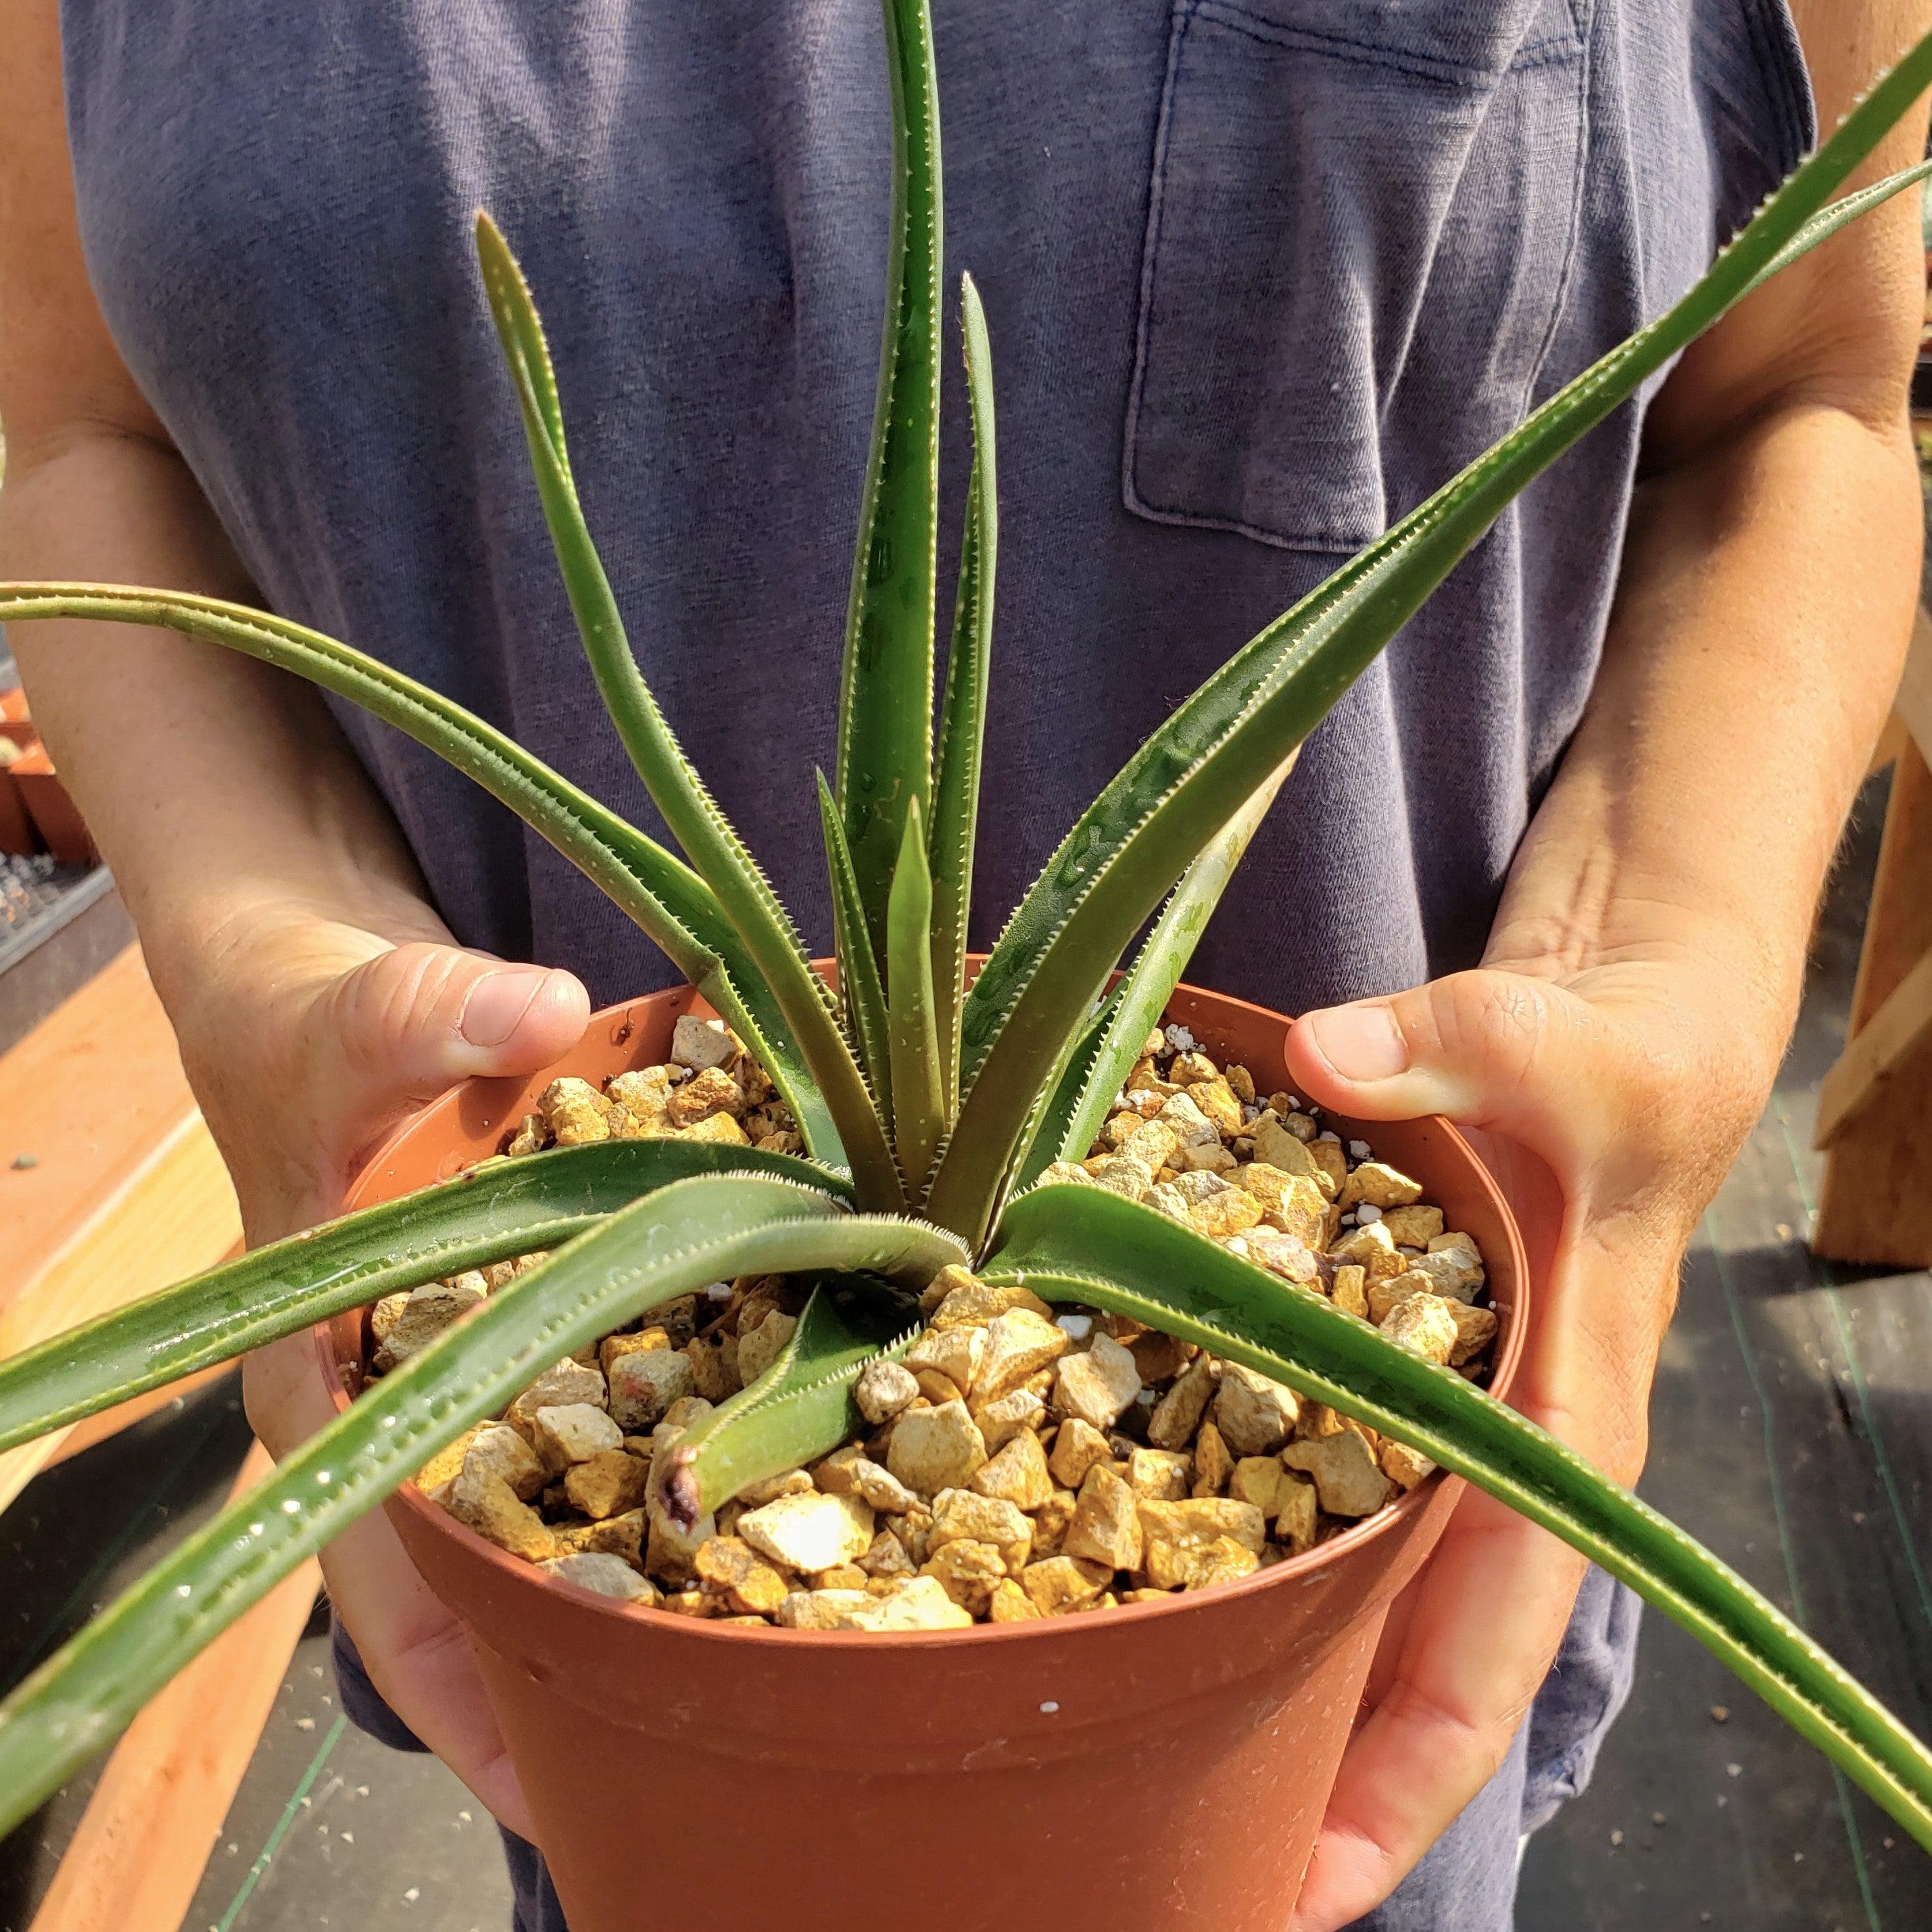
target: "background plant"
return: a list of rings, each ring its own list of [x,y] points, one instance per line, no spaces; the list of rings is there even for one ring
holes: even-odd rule
[[[1054,1160],[1084,1154],[1299,743],[1527,482],[1751,288],[1925,168],[1831,203],[1828,199],[1932,78],[1932,36],[1912,49],[1672,308],[1606,356],[1238,652],[1152,734],[1066,836],[969,987],[964,958],[998,556],[994,425],[987,329],[970,278],[962,282],[962,321],[975,450],[938,732],[933,736],[942,232],[937,92],[924,0],[885,0],[894,129],[893,220],[878,399],[851,584],[835,775],[818,782],[835,910],[837,992],[817,975],[796,926],[680,748],[631,648],[574,483],[556,381],[530,294],[503,238],[479,217],[478,257],[561,570],[600,693],[682,859],[569,784],[484,722],[346,645],[260,610],[162,591],[68,584],[0,586],[0,620],[83,617],[165,626],[283,666],[362,704],[465,770],[573,861],[646,931],[762,1062],[797,1120],[808,1158],[662,1139],[616,1142],[488,1163],[466,1178],[265,1249],[0,1364],[0,1449],[397,1290],[542,1248],[552,1253],[390,1375],[39,1669],[0,1708],[0,1828],[10,1827],[112,1736],[172,1674],[279,1579],[555,1360],[664,1301],[734,1273],[783,1272],[870,1285],[869,1297],[818,1295],[770,1370],[685,1438],[656,1504],[689,1522],[746,1484],[834,1448],[854,1426],[849,1390],[866,1362],[901,1346],[892,1284],[917,1289],[946,1264],[1135,1318],[1256,1370],[1418,1449],[1572,1543],[1678,1619],[1932,1848],[1932,1755],[1798,1630],[1707,1552],[1514,1412],[1331,1306],[1124,1197],[1036,1178]]]

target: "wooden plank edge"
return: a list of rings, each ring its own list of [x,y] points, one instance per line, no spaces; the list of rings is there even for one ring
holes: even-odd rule
[[[1932,952],[1927,953],[1907,974],[1854,1036],[1820,1084],[1814,1146],[1822,1149],[1830,1146],[1874,1106],[1888,1078],[1922,1042],[1932,1036]]]
[[[1916,611],[1912,639],[1894,700],[1894,712],[1928,764],[1932,764],[1932,620],[1922,604]]]
[[[241,1228],[231,1186],[218,1152],[196,1114],[144,1166],[139,1184],[118,1198],[112,1213],[97,1216],[85,1240],[64,1250],[59,1262],[32,1282],[0,1319],[0,1358],[35,1346],[51,1336],[212,1265],[237,1250]],[[0,1453],[0,1511],[3,1511],[59,1449],[61,1432]]]

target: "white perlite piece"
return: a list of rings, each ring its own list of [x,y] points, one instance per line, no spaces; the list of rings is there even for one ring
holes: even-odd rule
[[[785,1496],[739,1517],[736,1534],[761,1555],[787,1568],[810,1575],[854,1561],[870,1547],[874,1532],[873,1510],[856,1495],[816,1494]]]
[[[673,1063],[697,1072],[728,1065],[737,1055],[738,1046],[730,1032],[722,1021],[686,1015],[678,1018],[674,1025],[670,1056]]]

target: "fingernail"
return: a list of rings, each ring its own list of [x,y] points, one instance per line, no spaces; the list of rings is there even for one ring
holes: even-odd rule
[[[487,974],[474,983],[463,1011],[459,1028],[465,1040],[474,1046],[488,1048],[500,1046],[511,1037],[551,976],[548,969],[534,968]]]
[[[1337,1072],[1352,1081],[1367,1082],[1387,1078],[1407,1071],[1411,1060],[1406,1042],[1387,1004],[1368,1003],[1329,1009],[1309,1016],[1318,1048]]]

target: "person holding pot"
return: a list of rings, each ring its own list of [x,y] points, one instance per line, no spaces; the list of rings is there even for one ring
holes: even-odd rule
[[[540,287],[573,420],[578,481],[656,686],[685,744],[790,901],[828,922],[802,774],[826,755],[877,340],[890,160],[876,0],[320,7],[259,13],[174,0],[0,0],[12,88],[0,141],[0,575],[166,584],[266,604],[353,641],[491,717],[568,774],[652,824],[615,740],[580,729],[591,704],[468,251],[470,212],[490,206]],[[974,268],[1000,353],[1004,610],[979,862],[986,907],[1014,904],[1060,832],[1177,699],[1252,631],[1675,293],[1925,19],[1924,0],[1145,1],[1101,8],[937,0],[953,262]],[[1691,1228],[1764,1101],[1796,1009],[1812,904],[1894,684],[1917,586],[1920,502],[1905,411],[1924,285],[1913,215],[1902,198],[1757,295],[1528,493],[1310,742],[1202,946],[1194,977],[1304,1017],[1289,1050],[1301,1093],[1362,1118],[1441,1112],[1483,1134],[1526,1224],[1543,1288],[1517,1400],[1620,1480],[1639,1472],[1651,1376]],[[332,1214],[360,1155],[404,1114],[466,1076],[534,1072],[578,1039],[592,1004],[670,982],[672,970],[554,855],[418,748],[264,667],[168,635],[67,623],[16,640],[38,717],[118,879],[256,1241]],[[1538,1530],[1473,1494],[1390,1621],[1293,1924],[1494,1932],[1510,1923],[1519,1842],[1581,1784],[1630,1682],[1635,1600]],[[436,1750],[505,1826],[524,1932],[562,1924],[470,1652],[376,1515],[328,1552],[350,1708],[388,1736]],[[278,1450],[326,1419],[293,1342],[250,1364],[250,1416]],[[957,502],[968,456],[962,406],[946,425],[946,489]],[[1874,169],[1923,152],[1923,107]]]

